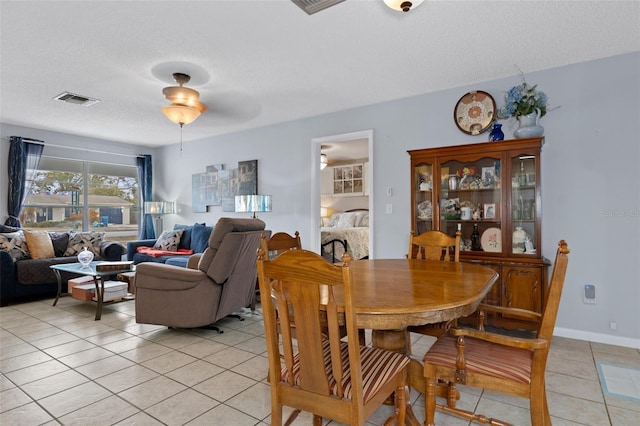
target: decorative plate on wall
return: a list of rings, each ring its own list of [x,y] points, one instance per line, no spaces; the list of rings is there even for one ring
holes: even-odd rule
[[[489,93],[482,91],[471,91],[460,98],[454,109],[454,120],[457,126],[462,132],[473,135],[477,135],[487,130],[490,126],[495,114],[496,106],[494,98]]]

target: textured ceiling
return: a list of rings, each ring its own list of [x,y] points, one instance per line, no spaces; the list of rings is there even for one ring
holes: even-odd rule
[[[238,0],[224,1],[1,1],[1,27],[0,122],[153,147],[177,143],[180,128],[162,115],[161,108],[166,105],[161,88],[173,84],[170,73],[178,71],[193,75],[189,86],[199,91],[209,110],[184,129],[184,142],[212,136],[515,75],[515,63],[524,73],[636,51],[640,51],[640,3],[636,1],[460,1],[427,0],[407,15],[388,9],[381,0],[349,0],[310,16],[288,0],[258,1]],[[64,91],[100,99],[101,103],[88,107],[60,103],[51,99]]]

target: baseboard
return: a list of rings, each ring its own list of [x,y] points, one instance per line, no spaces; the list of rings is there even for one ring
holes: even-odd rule
[[[553,330],[555,336],[563,337],[592,342],[607,344],[632,348],[636,349],[640,349],[640,339],[636,339],[632,338],[615,336],[605,334],[589,332],[578,330],[557,327]]]

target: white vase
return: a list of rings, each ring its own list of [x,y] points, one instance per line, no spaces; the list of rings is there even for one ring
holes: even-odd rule
[[[94,254],[85,247],[84,247],[83,251],[80,252],[77,256],[78,261],[82,264],[83,268],[87,266],[92,262],[94,258]]]
[[[527,239],[527,235],[526,231],[524,231],[522,227],[516,227],[516,229],[512,235],[512,253],[525,253],[525,243]]]
[[[527,115],[519,116],[518,119],[518,129],[514,131],[514,138],[526,138],[541,137],[544,133],[544,128],[539,125],[539,121],[541,113],[539,109],[535,109],[537,110]]]

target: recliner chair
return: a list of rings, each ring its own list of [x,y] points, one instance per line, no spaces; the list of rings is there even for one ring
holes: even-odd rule
[[[182,328],[194,328],[208,326],[250,304],[254,295],[257,274],[256,265],[256,255],[263,233],[270,237],[271,231],[264,231],[265,223],[259,219],[220,218],[209,238],[208,246],[202,254],[197,254],[190,257],[186,268],[144,261],[136,266],[136,322]]]

